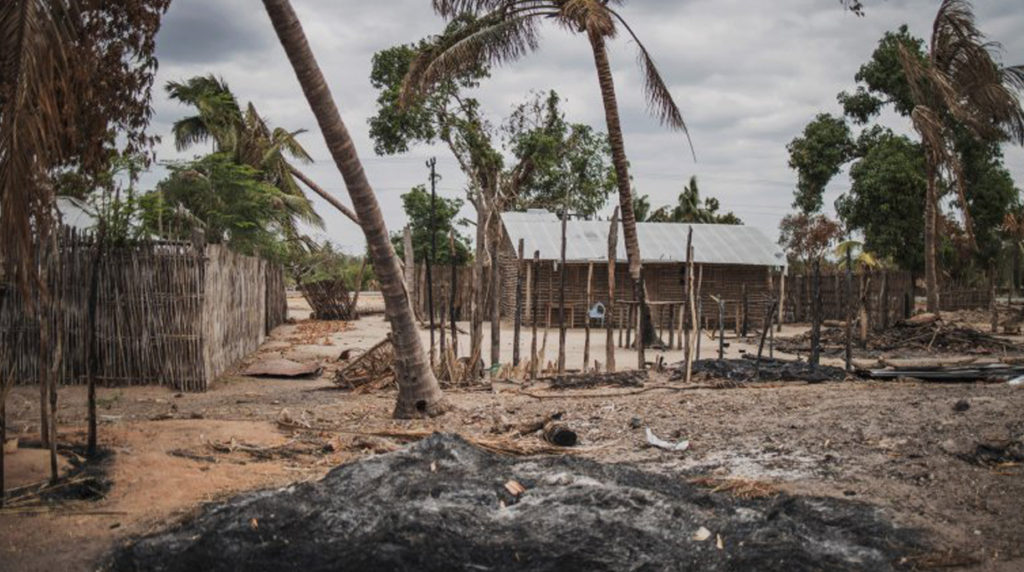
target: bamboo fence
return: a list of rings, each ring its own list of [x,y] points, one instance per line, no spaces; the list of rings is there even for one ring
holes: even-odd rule
[[[45,295],[35,290],[27,300],[18,288],[0,283],[0,342],[7,350],[0,354],[0,375],[19,384],[38,383],[40,362],[40,320],[48,320],[62,345],[58,373],[60,384],[85,384],[88,334],[86,318],[90,281],[95,264],[98,274],[96,329],[98,356],[97,380],[102,386],[160,384],[184,391],[204,391],[214,379],[265,339],[267,331],[284,320],[284,279],[280,268],[260,259],[239,255],[219,245],[202,246],[144,240],[128,245],[107,248],[97,257],[95,236],[64,228],[58,236],[58,255],[49,268]]]

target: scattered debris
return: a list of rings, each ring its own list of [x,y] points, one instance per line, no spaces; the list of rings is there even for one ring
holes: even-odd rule
[[[692,539],[695,541],[701,542],[705,541],[710,538],[712,533],[705,527],[702,526],[693,534]]]
[[[365,388],[369,390],[380,389],[394,381],[394,351],[390,333],[385,338],[358,356],[350,360],[349,364],[337,372],[334,382],[335,384],[353,389]]]
[[[508,481],[504,485],[505,489],[512,495],[515,497],[519,497],[526,492],[526,488],[520,483],[513,479]]]
[[[935,353],[980,354],[1005,353],[1024,353],[1024,347],[961,324],[945,321],[930,314],[921,314],[884,330],[871,332],[865,345],[861,346],[855,341],[853,346],[876,352],[898,351]],[[821,331],[821,349],[823,354],[837,355],[842,352],[846,341],[845,329],[840,328],[828,328]],[[775,346],[778,351],[806,354],[810,352],[810,332],[794,337],[776,339]]]
[[[624,387],[643,387],[648,378],[648,372],[644,370],[629,370],[620,372],[602,373],[593,372],[573,374],[569,374],[540,378],[539,381],[548,383],[551,389],[561,390],[589,388],[606,385]]]
[[[714,495],[675,477],[641,471],[634,467],[561,456],[521,459],[495,455],[450,435],[436,435],[403,450],[336,467],[322,481],[298,483],[285,488],[243,494],[229,501],[206,505],[197,516],[157,533],[131,541],[117,548],[105,567],[114,570],[235,570],[240,562],[256,563],[258,569],[329,569],[342,562],[349,569],[448,570],[455,563],[472,563],[473,568],[503,570],[593,570],[672,569],[851,570],[893,570],[901,559],[927,551],[925,533],[893,525],[872,505],[842,499],[793,497],[785,494],[763,499],[743,499],[728,495]],[[519,502],[516,509],[495,514],[508,496],[510,475],[528,491],[531,502]],[[691,535],[674,531],[699,531],[700,526],[714,532],[716,543],[690,541]],[[748,540],[729,544],[727,563],[717,548],[727,538]],[[644,550],[622,550],[622,546],[643,546]],[[422,469],[436,462],[436,473]]]
[[[1024,366],[1018,365],[1009,365],[1002,363],[989,363],[972,366],[964,366],[906,367],[892,367],[884,369],[870,370],[867,375],[876,379],[889,379],[912,378],[924,381],[941,381],[945,382],[962,381],[977,381],[1000,382],[1024,375]]]
[[[703,487],[710,488],[712,492],[727,492],[738,498],[749,499],[769,498],[779,494],[779,489],[772,484],[754,480],[736,477],[721,478],[709,477],[703,477],[689,480],[690,483]]]
[[[969,402],[965,399],[959,399],[953,406],[953,411],[958,412],[963,412],[969,410],[971,406]]]
[[[5,455],[11,455],[15,454],[18,450],[19,446],[19,439],[16,437],[10,437],[12,438],[7,438],[3,444],[3,451]]]
[[[681,452],[688,450],[690,445],[689,441],[685,440],[673,443],[661,439],[654,434],[652,430],[649,427],[645,429],[647,443],[655,447],[670,451]]]
[[[807,362],[767,358],[762,357],[759,375],[756,360],[752,358],[718,360],[714,359],[698,360],[693,363],[693,380],[702,381],[725,379],[734,382],[769,381],[802,381],[810,383],[818,383],[826,381],[841,381],[847,379],[847,373],[841,368],[829,366],[813,366]],[[678,381],[685,378],[685,363],[681,362],[674,365],[669,381]]]
[[[957,455],[962,459],[972,464],[984,466],[997,466],[1018,465],[1024,462],[1024,434],[1016,439],[991,439],[978,443],[973,451]]]
[[[309,363],[305,364],[282,358],[259,361],[253,364],[244,371],[243,375],[254,377],[285,378],[312,378],[317,377],[321,374],[323,369],[319,364],[313,363]]]

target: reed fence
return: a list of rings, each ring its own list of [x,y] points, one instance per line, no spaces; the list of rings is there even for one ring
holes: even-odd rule
[[[19,384],[38,383],[40,366],[58,357],[58,382],[64,384],[85,384],[88,334],[87,309],[91,276],[98,271],[96,331],[98,365],[96,377],[101,386],[161,384],[182,391],[201,391],[239,359],[256,348],[270,329],[283,321],[286,307],[282,269],[258,258],[239,255],[219,245],[204,246],[144,240],[128,245],[105,248],[97,255],[95,236],[64,228],[57,238],[57,256],[43,261],[46,289],[25,293],[10,284],[0,284],[0,343],[7,348],[0,355],[0,375]],[[61,351],[52,355],[40,356],[40,325],[44,319],[51,326]]]

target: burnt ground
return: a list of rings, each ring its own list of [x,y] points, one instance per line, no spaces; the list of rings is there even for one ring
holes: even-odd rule
[[[766,498],[740,499],[671,477],[640,471],[624,464],[604,464],[568,456],[514,458],[482,450],[454,435],[436,434],[408,448],[338,467],[319,482],[245,495],[207,509],[193,521],[126,546],[113,559],[112,570],[335,570],[341,562],[349,570],[806,570],[887,570],[909,565],[914,557],[927,553],[916,531],[893,529],[870,505],[851,501],[765,493]]]
[[[0,559],[5,570],[91,570],[129,540],[171,529],[209,504],[251,490],[273,490],[291,483],[316,481],[340,465],[397,449],[410,441],[394,435],[437,431],[459,433],[471,439],[504,438],[523,445],[539,443],[538,435],[516,436],[509,428],[564,410],[563,421],[578,431],[581,443],[574,458],[621,464],[658,476],[645,478],[672,491],[695,478],[738,479],[806,501],[807,497],[854,501],[876,509],[879,523],[897,530],[917,530],[928,549],[908,563],[920,568],[948,564],[987,570],[1024,569],[1024,471],[1021,466],[1024,449],[1024,386],[846,381],[815,384],[793,383],[748,384],[726,389],[692,389],[654,373],[645,390],[602,388],[556,392],[504,383],[496,388],[448,390],[454,411],[436,420],[392,421],[394,391],[357,395],[332,388],[329,372],[317,380],[272,380],[227,376],[206,394],[179,394],[159,387],[100,389],[100,442],[114,453],[107,473],[113,485],[103,500],[50,503],[0,513]],[[81,387],[61,390],[61,440],[74,443],[84,441],[85,393]],[[17,388],[7,403],[15,431],[33,438],[38,422],[35,388]],[[370,344],[363,321],[300,351],[325,358],[364,338]],[[643,436],[646,427],[665,440],[690,439],[691,449],[681,453],[648,447]],[[724,552],[735,550],[744,533],[715,512],[711,523],[730,532],[723,536]],[[711,488],[704,494],[727,507],[738,506],[733,492]],[[533,462],[535,483],[559,458],[547,458]],[[294,331],[286,329],[267,345],[281,347]],[[688,543],[692,531],[684,530],[677,535]],[[756,502],[781,502],[783,495]]]

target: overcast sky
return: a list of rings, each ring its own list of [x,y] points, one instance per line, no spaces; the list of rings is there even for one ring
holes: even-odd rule
[[[703,195],[717,197],[725,208],[776,240],[778,221],[789,212],[796,176],[787,166],[786,144],[819,112],[841,113],[835,94],[854,85],[853,77],[885,31],[906,23],[917,37],[927,37],[939,0],[866,0],[866,16],[861,19],[841,10],[837,0],[630,0],[620,10],[653,55],[689,126],[698,159],[694,162],[682,134],[667,131],[646,114],[635,57],[635,46],[621,37],[611,44],[611,55],[631,171],[639,193],[650,195],[653,206],[672,203],[690,175],[697,175]],[[301,140],[317,161],[303,170],[350,204],[341,177],[330,160],[315,121],[260,2],[253,0],[173,0],[156,43],[159,62],[152,131],[165,139],[156,152],[160,161],[188,158],[201,151],[175,152],[169,125],[191,111],[165,97],[163,84],[209,72],[225,78],[241,102],[252,101],[274,126],[310,130]],[[441,31],[444,22],[432,13],[429,0],[292,0],[379,197],[390,231],[406,224],[399,195],[427,179],[425,160],[436,154],[442,177],[438,193],[450,197],[464,196],[464,180],[446,148],[421,146],[402,156],[375,157],[366,120],[374,114],[376,93],[368,81],[372,53]],[[534,90],[555,89],[564,97],[568,120],[604,129],[601,99],[587,40],[549,26],[544,32],[540,51],[499,70],[476,93],[490,119],[498,121]],[[980,27],[992,39],[1003,42],[1005,64],[1024,64],[1024,3],[1014,0],[974,0]],[[314,202],[327,223],[322,234],[352,253],[363,250],[362,234],[356,226],[314,195]],[[1019,187],[1024,185],[1024,151],[1007,149],[1007,163]],[[829,186],[826,205],[850,187],[845,171]],[[150,189],[164,172],[158,167],[141,181]],[[884,116],[888,124],[904,132],[908,127],[898,118]]]

